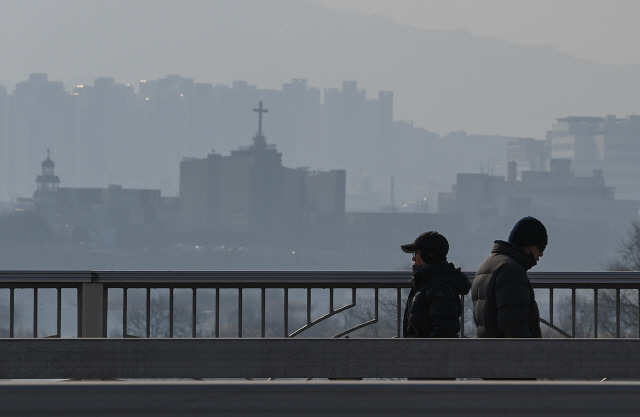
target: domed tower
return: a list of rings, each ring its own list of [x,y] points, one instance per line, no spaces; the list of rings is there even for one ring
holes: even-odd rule
[[[42,170],[42,174],[36,177],[37,189],[33,194],[34,206],[35,212],[50,220],[54,219],[56,215],[57,192],[60,181],[59,177],[54,174],[55,163],[50,158],[50,151],[47,149],[47,157],[41,164]]]
[[[42,169],[42,174],[36,178],[37,190],[34,197],[41,192],[54,192],[58,190],[58,186],[60,182],[59,177],[54,174],[55,163],[50,159],[50,151],[48,148],[47,153],[47,158],[43,161],[41,165]]]

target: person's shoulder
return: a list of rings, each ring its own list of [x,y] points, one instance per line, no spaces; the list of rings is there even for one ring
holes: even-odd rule
[[[496,271],[495,276],[498,283],[502,282],[506,280],[511,282],[516,281],[526,281],[527,277],[525,268],[517,261],[511,258],[505,256],[505,259],[501,262],[499,267]]]
[[[517,280],[522,279],[526,279],[526,271],[519,262],[505,254],[493,252],[481,266],[476,273],[474,278],[474,282],[487,282],[487,280],[496,281],[498,286],[499,285],[498,281],[502,282],[506,279],[513,279]]]
[[[504,254],[493,252],[488,257],[481,265],[478,269],[475,275],[477,276],[482,275],[492,274],[505,265],[513,260]]]
[[[503,268],[507,267],[508,268],[514,267],[518,267],[522,268],[520,264],[517,260],[510,256],[505,254],[495,254],[495,258],[497,266]]]

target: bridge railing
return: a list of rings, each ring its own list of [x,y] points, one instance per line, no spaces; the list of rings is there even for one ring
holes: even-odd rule
[[[410,286],[410,273],[401,271],[52,271],[0,271],[0,336],[12,338],[37,337],[63,337],[224,338],[361,337],[387,338],[401,336],[403,306]],[[541,311],[541,319],[546,337],[640,337],[640,272],[583,272],[561,273],[529,273]],[[470,296],[465,296],[461,337],[472,337],[475,331]]]

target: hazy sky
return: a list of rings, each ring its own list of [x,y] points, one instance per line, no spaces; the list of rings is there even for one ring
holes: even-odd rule
[[[262,88],[278,89],[293,78],[308,78],[310,87],[336,88],[345,80],[353,80],[373,98],[380,91],[394,91],[394,119],[415,122],[417,126],[442,134],[457,131],[543,138],[554,118],[572,115],[637,114],[640,65],[640,26],[634,21],[640,14],[640,0],[171,0],[0,0],[0,83],[11,91],[14,84],[27,79],[30,73],[46,72],[51,80],[62,81],[67,89],[76,84],[92,84],[97,77],[112,77],[118,82],[136,85],[142,79],[159,79],[169,74],[179,74],[202,83],[227,84],[240,79]],[[519,45],[547,45],[552,47],[532,47]],[[569,59],[566,54],[589,61]],[[507,59],[508,65],[495,64]]]
[[[637,43],[640,38],[640,26],[637,21],[640,14],[640,1],[636,0],[312,0],[336,9],[345,9],[387,17],[397,22],[425,29],[450,30],[463,29],[477,35],[483,35],[519,44],[551,45],[576,57],[611,64],[640,64],[640,48]]]

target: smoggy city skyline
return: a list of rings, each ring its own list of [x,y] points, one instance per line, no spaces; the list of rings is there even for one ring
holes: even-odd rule
[[[624,62],[638,63],[636,48],[621,41],[638,39],[626,23],[637,7],[628,2],[616,2],[614,6],[604,2],[518,2],[519,8],[504,2],[417,2],[394,2],[394,12],[425,16],[423,25],[403,20],[385,9],[383,3],[373,3],[366,13],[330,8],[318,3],[300,0],[239,1],[87,1],[65,0],[58,2],[3,2],[3,61],[0,65],[0,84],[11,85],[21,81],[30,73],[46,73],[69,88],[77,84],[90,84],[98,77],[112,77],[119,83],[136,85],[141,79],[158,79],[174,73],[206,83],[229,85],[239,80],[265,88],[277,88],[286,81],[300,77],[321,88],[337,87],[345,80],[355,80],[368,91],[393,91],[396,97],[395,117],[440,134],[461,130],[482,134],[543,137],[549,119],[570,115],[635,114],[640,112],[637,100],[640,76],[639,65],[624,66]],[[587,47],[605,42],[608,49],[622,51],[629,59],[612,60],[573,51],[561,45],[568,39]],[[491,28],[505,24],[509,35],[495,35],[474,28],[462,18],[472,15]],[[447,15],[448,27],[428,27],[430,19]],[[521,38],[527,33],[544,33],[553,39]],[[343,7],[355,8],[359,4],[346,2]]]

